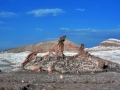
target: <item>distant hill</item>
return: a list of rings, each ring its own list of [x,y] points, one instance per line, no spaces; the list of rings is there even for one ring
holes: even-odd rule
[[[4,52],[8,52],[17,53],[26,51],[30,51],[39,50],[41,52],[45,52],[49,50],[50,49],[51,49],[55,48],[56,44],[57,46],[58,40],[56,40],[54,41],[40,42],[41,43],[32,44],[28,45],[15,48],[8,49],[3,51]],[[67,39],[66,39],[64,43],[65,47],[65,51],[76,51],[78,48],[80,46],[71,41]]]
[[[106,40],[102,42],[99,46],[112,47],[120,47],[120,40],[111,38],[111,39]]]
[[[111,38],[109,39],[108,39],[100,43],[99,46],[98,46],[91,48],[85,50],[92,51],[102,51],[115,50],[120,50],[120,40]]]

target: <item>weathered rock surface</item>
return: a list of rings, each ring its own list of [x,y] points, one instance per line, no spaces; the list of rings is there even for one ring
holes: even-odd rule
[[[58,58],[55,54],[51,54],[46,57],[39,57],[36,59],[32,60],[28,63],[26,65],[24,68],[28,70],[31,70],[31,67],[39,65],[41,67],[40,70],[41,71],[48,71],[48,68],[51,67],[52,67],[52,71],[54,72],[63,73],[78,73],[93,72],[101,72],[107,70],[105,69],[110,70],[114,70],[119,71],[120,69],[120,65],[116,63],[111,62],[100,58],[89,54],[83,55],[85,56],[80,55],[77,57],[66,56],[63,58],[64,57],[60,57]]]

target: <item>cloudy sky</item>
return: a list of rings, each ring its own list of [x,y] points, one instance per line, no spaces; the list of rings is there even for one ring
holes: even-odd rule
[[[67,38],[78,44],[84,43],[86,48],[87,47],[93,47],[99,45],[99,43],[107,39],[112,38],[120,39],[120,0],[0,0],[0,50],[26,45],[43,41],[46,41],[59,39],[59,37],[63,35],[67,35]]]

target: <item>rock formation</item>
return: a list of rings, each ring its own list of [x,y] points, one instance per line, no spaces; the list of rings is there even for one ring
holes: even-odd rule
[[[63,53],[64,49],[64,43],[66,36],[65,34],[64,36],[60,37],[60,39],[58,41],[57,45],[53,45],[53,47],[50,47],[53,49],[49,49],[48,53],[49,52],[48,54],[43,56],[43,58],[45,58],[52,54],[53,54],[54,50],[56,55],[57,55],[57,59],[59,59],[59,57],[62,57],[63,59],[64,55]]]
[[[65,34],[64,36],[60,37],[60,40],[59,38],[58,43],[56,48],[56,52],[57,56],[63,56],[64,54],[63,55],[64,47],[64,43],[66,36]]]
[[[46,58],[51,55],[53,55],[54,49],[50,49],[47,51],[49,53],[45,55],[41,58]]]
[[[21,65],[23,68],[29,61],[30,63],[30,61],[35,59],[38,52],[34,51],[35,52],[32,52],[29,54],[28,55],[24,61]]]
[[[56,59],[57,57],[58,56],[54,54],[53,56],[48,55],[46,58],[39,59],[35,60],[31,60],[30,62],[26,64],[24,68],[30,70],[31,70],[31,67],[34,66],[40,65],[41,66],[40,71],[45,71],[51,73],[52,71],[52,73],[56,72],[63,73],[77,73],[92,72],[100,72],[105,70],[106,69],[110,70],[115,69],[113,70],[118,70],[120,69],[120,65],[116,63],[111,62],[100,58],[98,57],[92,56],[94,55],[88,56],[81,56],[81,55],[75,58],[71,58],[67,56],[65,56],[65,58]],[[34,69],[33,71],[35,71]]]
[[[84,48],[84,44],[80,44],[82,45],[78,48],[78,54],[74,56],[69,56],[74,58],[80,56],[87,56],[85,57],[90,56],[90,52],[89,54],[88,51],[83,50],[86,48]]]
[[[59,38],[58,43],[56,48],[56,52],[54,55],[53,52],[54,50],[53,49],[49,49],[49,53],[46,55],[42,57],[36,58],[37,52],[32,52],[27,56],[25,60],[22,64],[24,67],[26,69],[38,72],[43,71],[47,71],[49,73],[59,72],[60,73],[76,73],[93,72],[99,72],[108,70],[112,70],[112,69],[116,70],[120,70],[120,65],[116,63],[110,62],[112,61],[105,60],[90,54],[89,52],[84,50],[84,44],[81,44],[80,48],[79,46],[78,54],[74,56],[65,56],[64,53],[63,53],[64,49],[64,43],[66,36],[67,35],[60,37],[60,40]],[[64,55],[64,59],[63,56],[63,55]],[[59,60],[58,58],[59,56]]]

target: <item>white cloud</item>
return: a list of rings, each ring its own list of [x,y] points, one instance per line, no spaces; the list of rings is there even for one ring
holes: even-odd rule
[[[16,16],[16,13],[12,12],[0,12],[0,17],[2,17],[7,18]]]
[[[68,28],[60,28],[61,31],[70,31],[70,29]]]
[[[88,28],[76,29],[64,28],[60,28],[61,31],[65,31],[70,32],[74,31],[75,32],[87,32],[85,31],[89,32],[87,31],[92,32],[97,32],[97,30],[95,29]]]
[[[80,29],[74,29],[74,31],[76,31],[80,32],[81,30],[81,32],[85,31],[94,32],[98,31],[96,29],[88,28],[84,28]]]
[[[43,31],[43,29],[39,28],[37,28],[36,31]]]
[[[85,11],[85,9],[79,8],[75,9],[76,10],[81,11]]]
[[[87,37],[100,38],[115,38],[119,37],[120,29],[120,28],[118,28],[107,30],[100,30],[89,28],[76,29],[64,28],[60,28],[60,31],[63,33],[71,35],[76,35],[77,38],[77,36],[80,37]]]
[[[56,15],[66,12],[61,9],[57,8],[54,9],[40,9],[27,12],[27,14],[32,14],[36,17],[46,16],[50,14],[52,14],[52,16],[56,16]]]
[[[119,36],[120,32],[120,28],[118,28],[107,30],[104,29],[104,30],[95,29],[91,28],[77,28],[79,29],[71,28],[60,28],[60,34],[65,35],[67,35],[68,39],[70,38],[71,40],[79,44],[82,43],[84,43],[86,47],[89,47],[99,45],[99,43],[103,41],[104,40],[111,38],[113,38],[120,39],[120,34]]]

